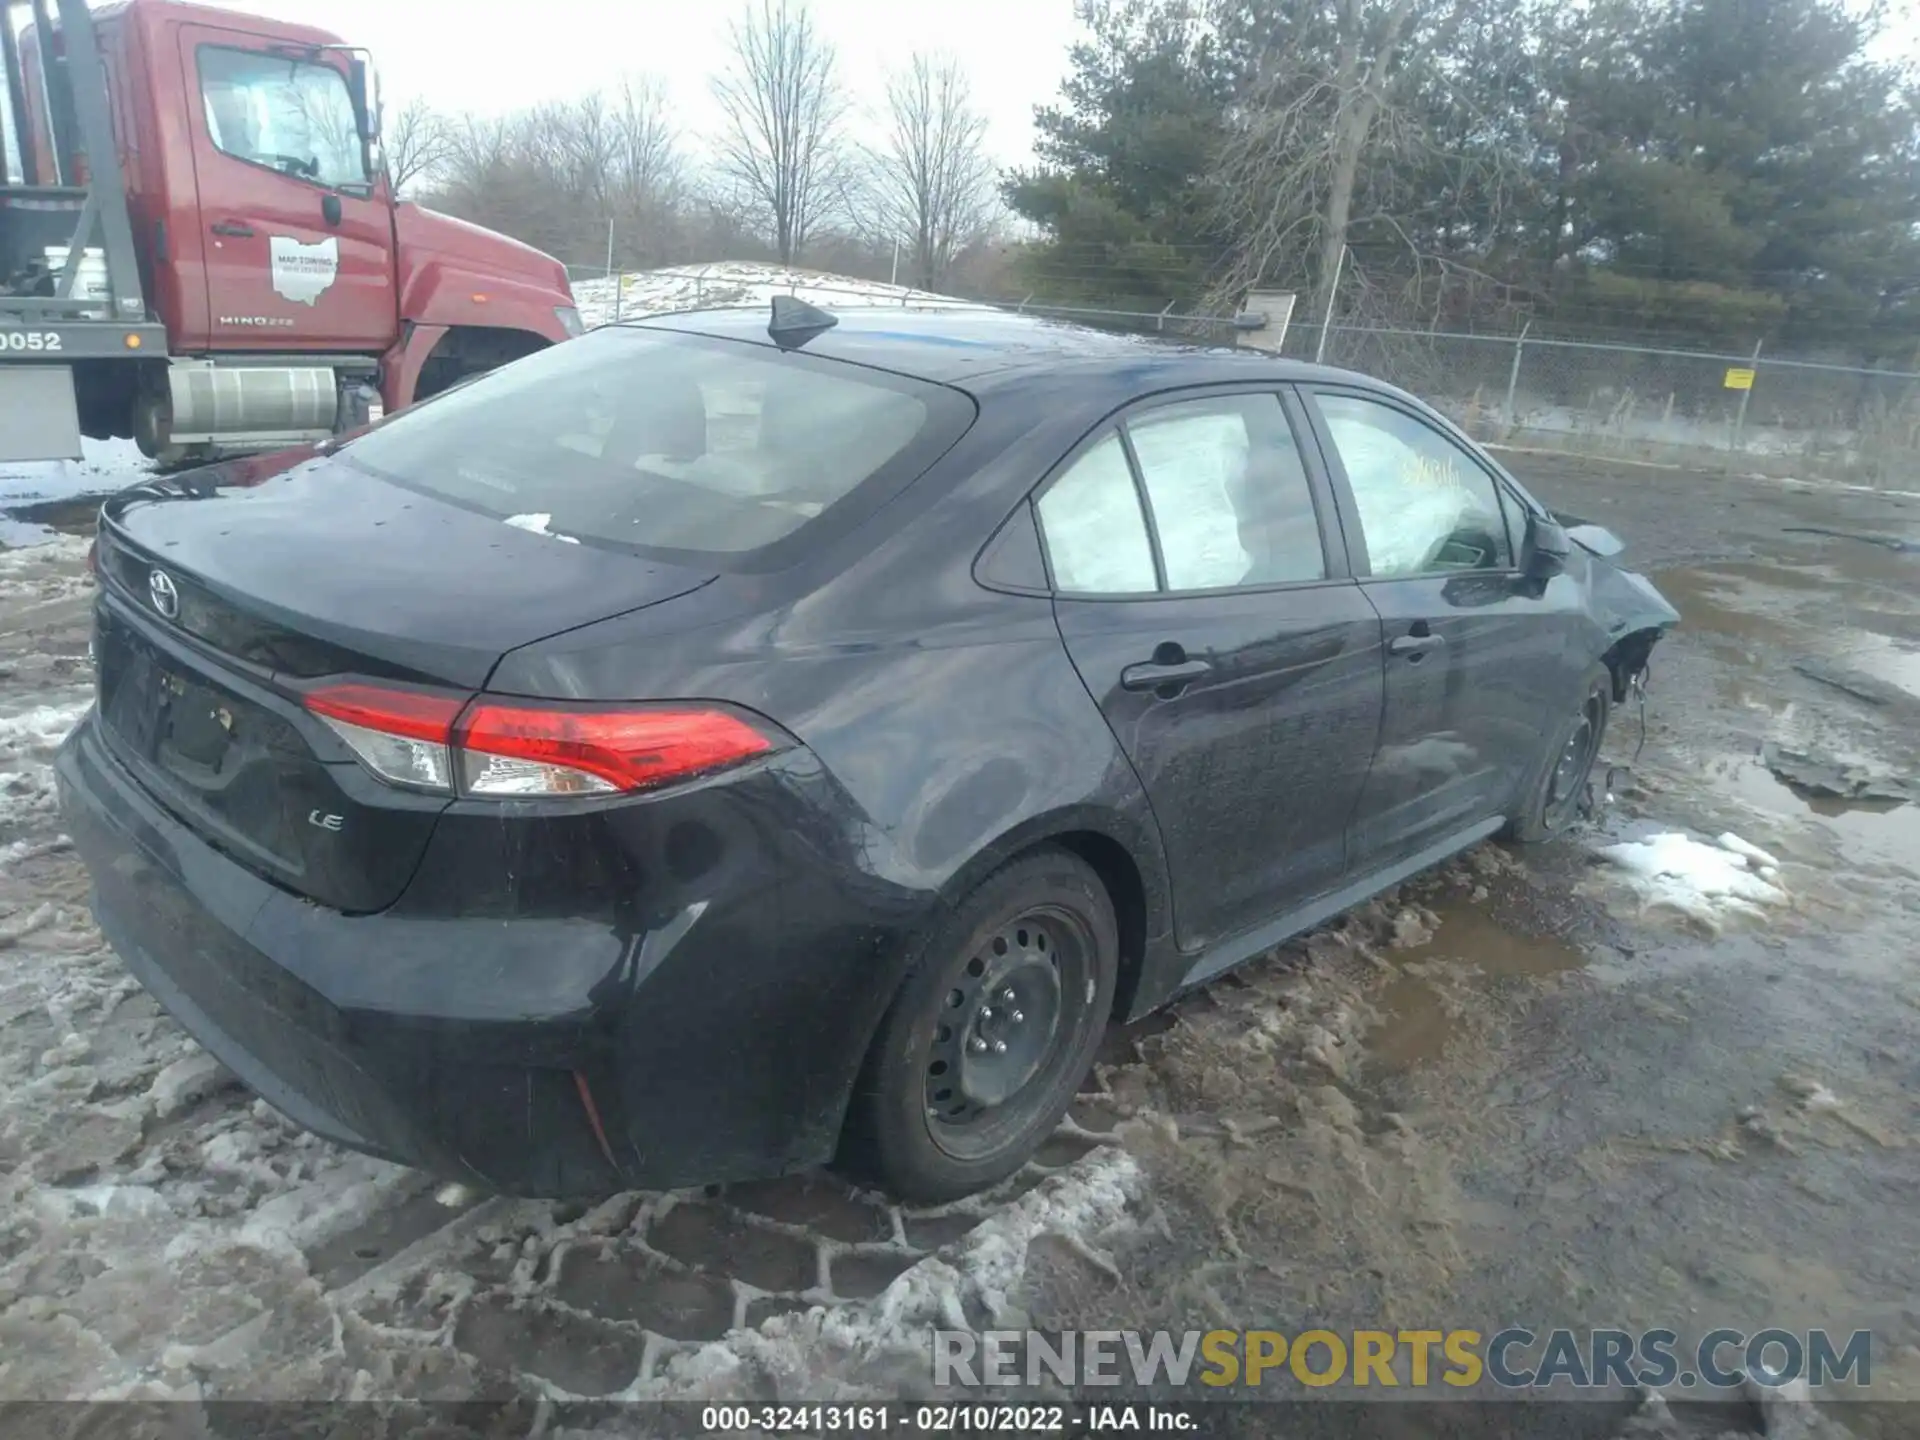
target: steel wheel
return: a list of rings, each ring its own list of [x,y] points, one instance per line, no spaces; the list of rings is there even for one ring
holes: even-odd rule
[[[1525,790],[1512,813],[1506,835],[1522,842],[1541,842],[1560,834],[1584,814],[1592,774],[1605,740],[1613,702],[1613,674],[1603,663],[1591,665],[1579,691],[1577,704],[1569,705],[1557,725],[1542,735],[1542,750],[1536,754]]]
[[[957,903],[926,942],[918,961],[904,976],[868,1051],[852,1100],[839,1158],[842,1164],[907,1199],[935,1203],[980,1190],[1015,1172],[1053,1132],[1091,1064],[1115,1001],[1120,946],[1112,902],[1098,875],[1076,855],[1047,846],[1018,857],[987,877]]]
[[[1604,695],[1589,693],[1579,715],[1572,726],[1550,773],[1544,807],[1544,816],[1549,828],[1562,828],[1576,817],[1582,807],[1588,782],[1597,757],[1605,725],[1607,708]]]
[[[1077,1014],[1091,1001],[1093,989],[1088,962],[1092,941],[1084,924],[1064,909],[1037,906],[1008,920],[954,968],[927,1057],[924,1086],[929,1127],[936,1146],[956,1159],[971,1160],[992,1153],[1032,1120],[1033,1101],[1049,1094],[1068,1048],[1060,1042],[1078,1031]]]

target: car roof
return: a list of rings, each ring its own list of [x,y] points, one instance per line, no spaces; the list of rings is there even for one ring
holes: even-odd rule
[[[1012,383],[1036,370],[1071,370],[1093,381],[1102,376],[1122,377],[1136,390],[1240,380],[1286,381],[1352,379],[1347,373],[1258,351],[1186,343],[1157,336],[1120,333],[984,306],[880,305],[832,309],[836,325],[805,343],[805,353],[870,365],[977,392]],[[675,330],[772,346],[767,306],[677,312],[620,322],[624,326]]]

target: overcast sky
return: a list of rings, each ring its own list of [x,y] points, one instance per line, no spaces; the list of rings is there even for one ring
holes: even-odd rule
[[[348,42],[372,49],[388,107],[417,94],[444,111],[496,112],[612,86],[625,74],[654,74],[667,88],[676,122],[692,144],[719,126],[707,79],[726,64],[728,23],[741,11],[739,0],[540,0],[532,5],[491,7],[436,0],[214,0],[226,8],[325,26]],[[813,16],[837,51],[843,79],[857,104],[873,109],[881,100],[885,72],[917,50],[945,50],[960,60],[989,123],[989,150],[1000,163],[1022,163],[1030,157],[1033,106],[1054,100],[1067,68],[1067,51],[1079,33],[1071,0],[811,0]]]

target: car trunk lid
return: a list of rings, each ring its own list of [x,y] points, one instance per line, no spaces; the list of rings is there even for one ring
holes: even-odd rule
[[[235,859],[299,894],[351,913],[390,905],[410,878],[448,796],[393,788],[369,775],[300,700],[303,688],[321,677],[355,675],[464,692],[479,690],[504,652],[594,620],[682,595],[710,581],[712,574],[565,542],[390,486],[320,455],[262,471],[256,466],[154,482],[114,496],[103,509],[97,565],[107,593],[97,611],[95,646],[101,722],[109,745],[144,786],[181,821]]]

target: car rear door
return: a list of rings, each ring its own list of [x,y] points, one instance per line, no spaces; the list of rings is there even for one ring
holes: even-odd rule
[[[1059,467],[1035,500],[1062,634],[1072,661],[1141,779],[1161,831],[1170,866],[1178,942],[1187,951],[1232,936],[1335,886],[1346,869],[1345,834],[1373,752],[1382,698],[1379,620],[1349,575],[1341,546],[1328,540],[1335,513],[1330,493],[1302,462],[1293,404],[1271,389],[1158,398],[1094,434]]]
[[[1385,708],[1379,746],[1356,812],[1350,846],[1355,867],[1371,869],[1413,856],[1480,822],[1510,813],[1539,747],[1566,639],[1557,611],[1521,582],[1517,566],[1524,518],[1498,479],[1470,449],[1393,395],[1356,387],[1303,386],[1309,410],[1343,514],[1351,567],[1385,627]]]
[[[384,180],[369,175],[342,55],[276,50],[260,37],[215,26],[186,24],[178,29],[202,232],[197,249],[204,257],[207,301],[204,335],[183,337],[186,348],[283,350],[298,346],[377,353],[389,346],[398,330],[394,236]]]

